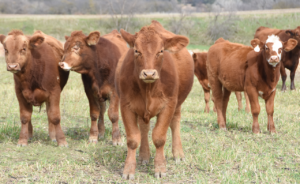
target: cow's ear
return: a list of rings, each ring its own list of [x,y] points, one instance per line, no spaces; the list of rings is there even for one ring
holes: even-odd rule
[[[189,40],[188,38],[184,36],[178,36],[180,35],[176,36],[175,36],[171,38],[165,39],[164,43],[164,47],[166,51],[167,50],[171,52],[177,52],[181,50],[181,49],[185,47],[189,44]]]
[[[94,45],[96,45],[98,42],[100,38],[100,32],[98,31],[94,31],[92,32],[87,36],[86,41],[89,46]]]
[[[67,41],[69,37],[70,36],[65,36],[65,40]]]
[[[0,41],[3,45],[4,39],[7,37],[4,35],[0,34]]]
[[[251,40],[251,44],[254,49],[255,52],[260,52],[261,48],[263,47],[264,43],[262,43],[259,39],[255,38],[256,39]]]
[[[31,48],[35,48],[39,46],[43,43],[45,38],[41,35],[39,34],[37,35],[35,35],[31,37],[29,41],[29,46],[30,44]]]
[[[292,50],[297,46],[298,42],[297,40],[290,38],[288,41],[283,43],[283,47],[284,51],[288,52]]]
[[[136,36],[129,33],[122,29],[121,28],[120,32],[123,38],[128,44],[130,47],[131,48],[135,47],[134,46],[135,41],[136,37]]]
[[[286,30],[286,34],[290,36],[294,36],[295,35],[293,31],[294,30]]]
[[[193,53],[192,55],[194,62],[196,61],[198,57],[196,53]]]

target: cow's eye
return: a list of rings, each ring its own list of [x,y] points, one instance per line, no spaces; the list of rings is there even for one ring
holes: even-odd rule
[[[139,53],[136,49],[135,52],[135,53]]]
[[[266,47],[265,50],[268,51],[270,49]]]
[[[163,53],[163,50],[159,51],[162,53]]]
[[[23,48],[22,51],[26,51],[26,48]]]
[[[73,47],[74,50],[79,50],[79,47]]]
[[[5,53],[8,53],[8,51],[9,50],[5,49]]]

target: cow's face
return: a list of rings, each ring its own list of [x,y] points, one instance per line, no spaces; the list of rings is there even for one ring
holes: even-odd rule
[[[88,35],[90,36],[86,36],[80,31],[73,31],[70,37],[66,36],[65,37],[66,41],[64,47],[64,54],[62,59],[60,63],[59,61],[59,66],[63,69],[67,71],[71,70],[75,71],[79,73],[87,73],[90,68],[92,67],[90,62],[91,62],[93,58],[92,57],[94,56],[93,51],[95,48],[94,46],[97,44],[100,37],[100,33],[98,31],[92,32]]]
[[[286,33],[292,37],[290,38],[292,38],[298,41],[298,45],[300,46],[300,27],[299,25],[296,29],[290,30],[286,30]]]
[[[44,39],[44,38],[41,34],[34,35],[30,38],[26,36],[21,32],[23,31],[16,30],[9,32],[8,36],[0,35],[0,40],[4,47],[5,53],[5,57],[7,65],[7,71],[9,71],[13,73],[17,73],[21,71],[28,62],[28,58],[30,57],[30,50],[35,48],[39,46],[43,43]]]
[[[261,42],[259,39],[255,39],[251,41],[251,45],[254,47],[254,51],[259,52],[262,50],[264,57],[268,63],[274,67],[276,67],[279,62],[281,61],[281,57],[283,50],[287,52],[291,51],[293,49],[297,46],[298,42],[294,39],[290,39],[286,42],[281,42],[278,36],[272,35],[270,36],[268,36],[268,38],[266,41],[266,43]]]
[[[135,72],[143,82],[148,83],[152,83],[159,79],[163,61],[164,59],[164,54],[166,50],[172,52],[177,52],[183,48],[188,45],[189,39],[183,36],[174,36],[168,39],[164,38],[159,34],[152,28],[148,27],[143,27],[140,31],[134,35],[132,35],[121,29],[121,34],[124,39],[130,46],[133,49],[134,53]]]

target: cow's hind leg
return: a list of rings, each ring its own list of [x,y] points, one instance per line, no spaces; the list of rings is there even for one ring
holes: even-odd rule
[[[112,123],[112,137],[113,145],[120,145],[122,144],[120,132],[118,123],[119,117],[119,99],[116,93],[114,92],[113,92],[110,97],[110,103],[108,111],[108,115]]]
[[[239,112],[242,108],[242,97],[241,92],[235,92],[236,98],[237,98],[238,106],[238,110]]]
[[[143,165],[149,163],[150,155],[150,151],[148,137],[148,133],[150,129],[150,121],[146,122],[140,117],[138,117],[138,120],[139,128],[141,132],[141,142],[139,154],[139,159]]]
[[[204,112],[207,113],[209,113],[210,109],[209,106],[210,94],[210,90],[207,90],[203,88],[204,94],[205,104],[206,104]]]
[[[225,118],[224,118],[222,109],[223,97],[222,85],[220,81],[218,79],[214,78],[209,80],[211,81],[210,82],[213,96],[214,102],[217,112],[217,118],[218,124],[220,129],[226,130],[226,123]]]
[[[226,112],[229,100],[229,99],[231,92],[232,91],[230,91],[225,88],[223,88],[223,96],[222,109],[223,117],[226,125]]]
[[[285,84],[287,76],[284,65],[282,64],[284,63],[281,63],[280,70],[282,81],[282,87],[281,91],[285,91],[286,89],[286,84]]]
[[[181,110],[181,106],[178,106],[176,110],[170,124],[170,126],[172,133],[172,150],[173,156],[177,164],[182,158],[183,160],[184,156],[181,140],[180,133],[180,128]]]

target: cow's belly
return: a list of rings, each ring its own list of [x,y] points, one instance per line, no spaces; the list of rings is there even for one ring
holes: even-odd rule
[[[22,93],[27,102],[35,106],[39,106],[48,99],[49,95],[46,91],[39,89],[35,89],[34,91],[28,90],[23,90]]]
[[[245,71],[240,69],[241,68],[234,67],[228,68],[230,67],[224,67],[226,68],[221,68],[220,72],[218,76],[219,81],[222,83],[223,87],[230,91],[243,91],[244,89],[244,83],[245,75]]]

